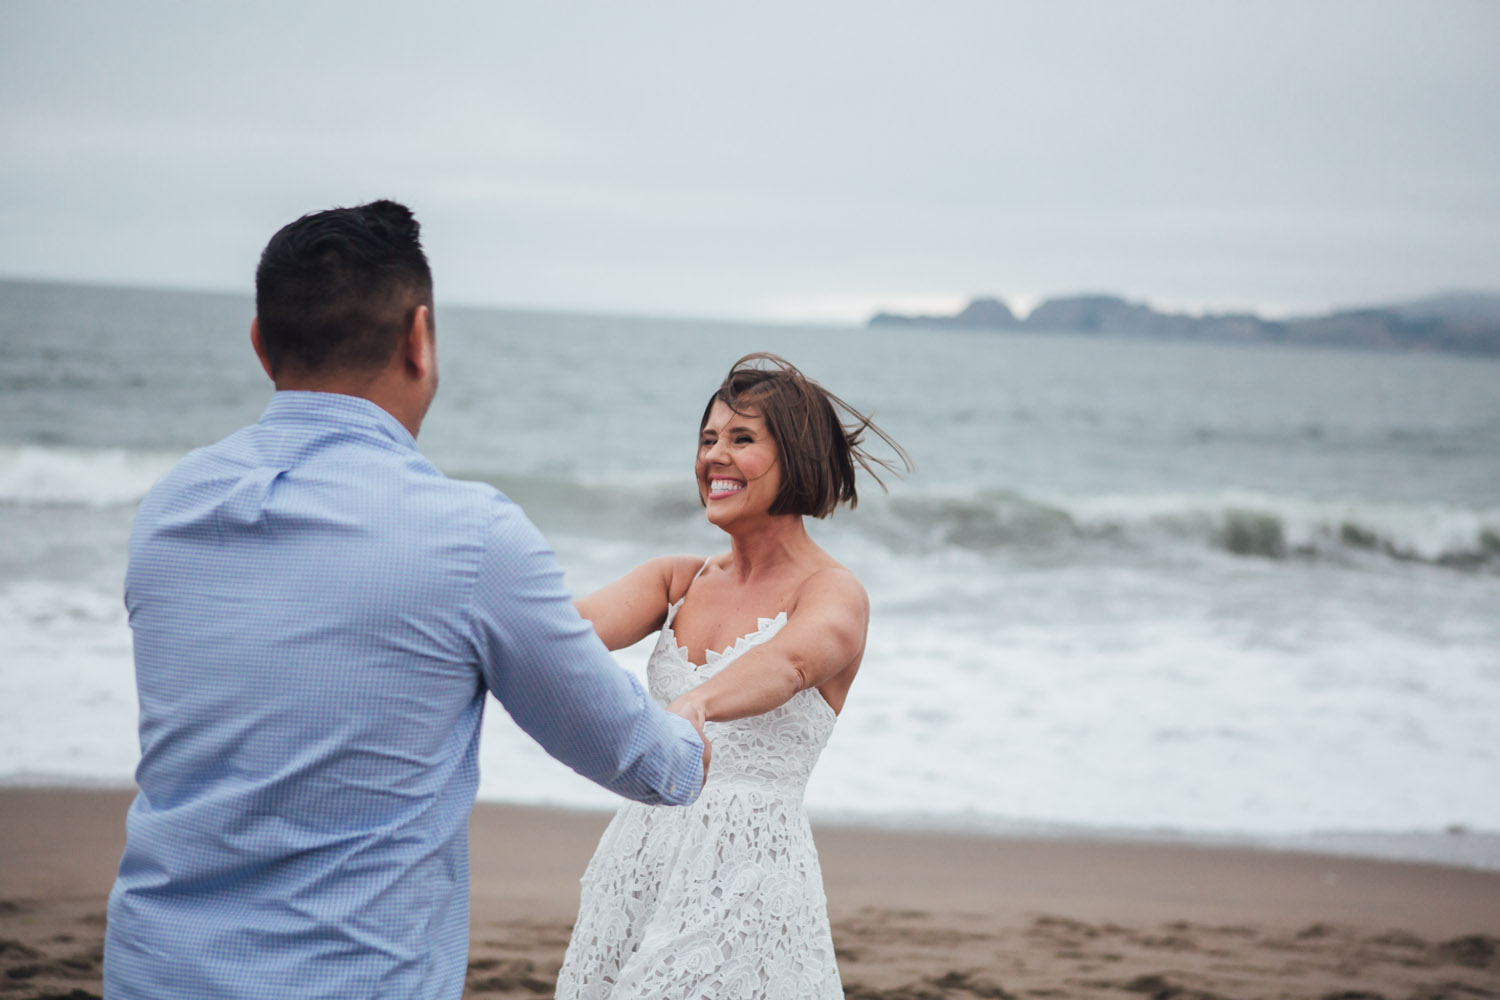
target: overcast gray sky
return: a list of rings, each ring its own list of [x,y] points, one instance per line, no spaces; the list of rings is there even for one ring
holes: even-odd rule
[[[419,213],[442,302],[672,315],[860,320],[875,308],[947,308],[987,292],[1025,308],[1047,294],[1109,290],[1169,307],[1298,310],[1399,299],[1452,288],[1500,290],[1500,4],[1494,0],[909,2],[361,3],[5,3],[0,4],[0,275],[249,291],[258,252],[274,229],[308,210],[393,196]]]

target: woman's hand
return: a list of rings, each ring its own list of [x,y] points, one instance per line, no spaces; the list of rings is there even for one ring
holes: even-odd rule
[[[706,785],[711,757],[711,744],[704,732],[706,717],[702,705],[685,694],[667,706],[666,711],[687,719],[696,729],[703,744],[703,755],[704,781]]]

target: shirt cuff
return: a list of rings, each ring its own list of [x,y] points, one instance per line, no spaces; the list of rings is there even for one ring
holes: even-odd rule
[[[663,803],[670,805],[688,805],[696,800],[704,784],[703,755],[704,746],[696,730],[688,720],[674,714],[668,714],[668,724],[676,729],[673,734],[681,744],[679,755],[663,771],[661,783],[659,787]]]

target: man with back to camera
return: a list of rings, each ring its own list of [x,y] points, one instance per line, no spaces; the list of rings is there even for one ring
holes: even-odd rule
[[[127,817],[127,843],[109,903],[103,984],[110,1000],[233,998],[458,998],[463,991],[469,928],[467,823],[478,781],[477,745],[486,690],[551,754],[605,787],[639,801],[682,805],[696,798],[707,769],[701,723],[666,714],[611,657],[573,607],[552,553],[519,508],[489,486],[448,480],[417,451],[414,441],[438,384],[431,276],[412,214],[398,203],[379,201],[307,215],[274,234],[259,262],[251,343],[277,390],[259,422],[186,458],[142,500],[132,535],[126,589],[140,701],[139,793]]]

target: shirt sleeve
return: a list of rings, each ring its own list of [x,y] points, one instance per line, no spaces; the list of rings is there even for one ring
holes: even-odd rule
[[[499,506],[485,539],[469,609],[473,643],[484,682],[516,722],[551,755],[581,775],[627,798],[650,804],[686,804],[695,800],[703,782],[703,745],[691,723],[660,708],[642,688],[637,679],[614,661],[588,622],[578,615],[552,550],[516,504],[498,497]]]

